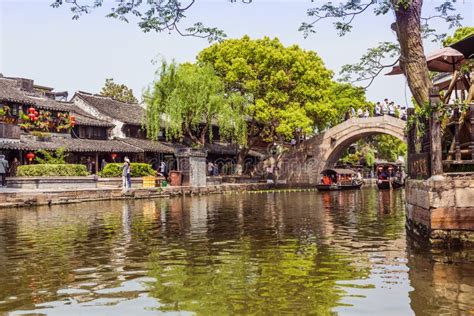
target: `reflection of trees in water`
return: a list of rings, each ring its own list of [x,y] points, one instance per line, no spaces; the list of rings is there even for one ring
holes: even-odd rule
[[[471,315],[474,309],[474,250],[451,251],[434,250],[430,251],[415,244],[414,241],[409,240],[407,247],[407,252],[410,284],[413,289],[409,294],[411,302],[411,309],[418,315]]]
[[[146,258],[147,251],[138,251],[136,257],[129,251],[134,235],[141,231],[152,231],[148,227],[136,228],[141,226],[136,220],[134,224],[132,213],[135,203],[100,202],[88,204],[76,204],[53,207],[40,207],[32,209],[19,209],[9,213],[0,212],[1,221],[9,223],[5,226],[5,234],[8,234],[8,243],[3,244],[5,255],[0,258],[1,269],[0,276],[0,301],[10,296],[20,297],[18,300],[11,300],[10,304],[1,305],[0,309],[10,310],[19,307],[32,308],[33,304],[58,299],[56,291],[67,284],[78,282],[82,279],[91,279],[101,285],[108,284],[119,284],[122,272],[129,263],[128,256],[134,258]],[[79,268],[87,268],[89,272],[75,272]],[[91,274],[90,278],[85,278],[87,273]]]
[[[237,313],[293,313],[296,309],[300,313],[328,314],[337,304],[344,292],[335,283],[340,280],[359,279],[368,275],[368,269],[352,265],[350,254],[339,253],[326,244],[327,225],[326,214],[321,211],[321,199],[313,193],[295,198],[295,194],[281,194],[213,196],[205,198],[207,206],[207,230],[197,227],[197,232],[205,232],[206,236],[196,234],[197,241],[187,238],[175,231],[174,238],[168,230],[166,242],[160,243],[150,257],[150,275],[158,279],[150,288],[151,294],[159,299],[163,310],[185,310],[207,315]],[[191,217],[187,212],[192,211],[193,199],[184,203],[172,199],[170,203],[182,208],[182,217]],[[189,227],[180,227],[181,230],[193,232],[193,221],[183,221],[189,223]],[[178,218],[173,218],[174,222],[184,222]],[[201,201],[196,203],[202,207]]]

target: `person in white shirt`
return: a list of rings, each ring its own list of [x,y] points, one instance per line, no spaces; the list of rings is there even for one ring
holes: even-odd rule
[[[388,114],[391,116],[395,117],[395,107],[393,102],[389,104],[388,110]]]
[[[357,111],[357,114],[359,118],[362,118],[363,116],[363,112],[361,108],[360,107]]]
[[[364,113],[364,118],[369,118],[370,116],[370,114],[367,108]]]
[[[375,113],[375,116],[381,116],[381,109],[380,102],[377,102],[374,109]]]
[[[386,115],[388,112],[388,105],[387,107],[386,103],[382,103],[381,109],[382,115]]]

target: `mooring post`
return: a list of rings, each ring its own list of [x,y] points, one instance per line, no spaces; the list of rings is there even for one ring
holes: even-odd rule
[[[442,156],[441,139],[441,129],[440,114],[438,108],[441,102],[441,99],[439,94],[439,90],[437,87],[433,87],[430,91],[430,105],[432,112],[429,125],[431,133],[431,169],[432,175],[439,175],[443,174]]]

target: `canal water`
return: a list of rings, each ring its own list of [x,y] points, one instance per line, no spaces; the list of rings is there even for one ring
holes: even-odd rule
[[[291,192],[247,193],[151,200],[106,202],[0,211],[0,314],[15,315],[193,315],[217,315],[240,314],[271,315],[287,314],[338,315],[470,315],[474,312],[474,251],[455,252],[424,250],[406,236],[403,191],[381,192],[373,189],[349,192]]]

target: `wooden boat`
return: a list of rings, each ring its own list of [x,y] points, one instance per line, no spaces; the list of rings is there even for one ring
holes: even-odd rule
[[[336,168],[334,169],[327,169],[321,172],[322,180],[320,184],[316,185],[316,188],[320,191],[348,190],[360,189],[364,182],[360,179],[356,179],[356,174],[353,170]]]
[[[400,188],[404,186],[403,172],[403,168],[401,164],[387,163],[380,163],[376,165],[377,185],[378,189],[383,190],[392,189],[396,189]]]

